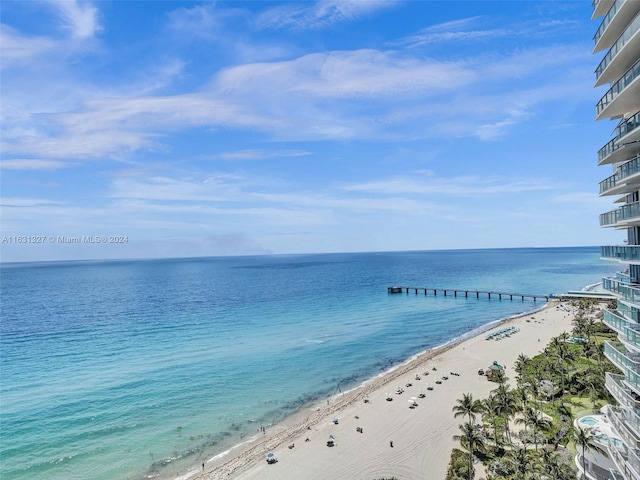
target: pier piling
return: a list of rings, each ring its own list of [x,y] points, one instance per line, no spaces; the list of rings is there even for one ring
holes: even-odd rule
[[[464,298],[469,298],[470,290],[432,287],[415,287],[393,286],[387,288],[388,294],[394,294],[406,292],[407,295],[411,292],[417,294],[422,291],[426,297],[431,293],[435,298],[440,290],[444,297],[449,297],[453,292],[453,297],[456,298],[464,293]],[[489,299],[497,297],[500,301],[508,296],[509,300],[513,301],[514,297],[519,298],[523,301],[527,299],[535,302],[539,299],[543,299],[547,301],[551,298],[558,298],[553,295],[515,293],[491,291],[484,291],[476,290],[470,292],[475,293],[476,299],[480,299],[482,295]]]

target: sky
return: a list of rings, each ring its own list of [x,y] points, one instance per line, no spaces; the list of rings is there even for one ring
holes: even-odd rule
[[[597,151],[611,139],[615,122],[595,120],[595,106],[608,87],[594,88],[594,71],[604,53],[591,54],[599,19],[593,21],[591,1],[306,1],[300,2],[3,0],[0,4],[1,85],[0,90],[1,260],[5,262],[80,259],[99,259],[565,246],[623,244],[624,232],[599,227],[598,215],[615,208],[611,198],[598,197],[598,183],[613,172],[597,165]]]

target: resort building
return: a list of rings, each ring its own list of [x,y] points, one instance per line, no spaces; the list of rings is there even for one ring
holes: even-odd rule
[[[594,38],[594,54],[605,54],[595,72],[595,87],[607,86],[607,90],[596,105],[596,120],[608,120],[617,122],[612,137],[598,152],[598,164],[611,167],[611,175],[600,183],[600,196],[610,196],[617,208],[600,215],[600,226],[626,230],[626,238],[623,245],[602,246],[602,257],[623,263],[622,272],[611,278],[603,279],[604,288],[616,296],[617,308],[605,312],[604,322],[618,333],[618,341],[605,343],[605,354],[623,373],[607,373],[605,381],[607,388],[618,404],[606,406],[602,415],[593,415],[577,419],[577,425],[590,429],[594,448],[587,450],[583,459],[580,454],[576,463],[581,470],[584,459],[586,478],[600,480],[640,480],[640,0],[593,0],[593,20],[601,19]]]

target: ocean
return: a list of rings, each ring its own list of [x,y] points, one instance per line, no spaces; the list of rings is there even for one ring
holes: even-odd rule
[[[365,253],[4,264],[0,267],[1,320],[0,325],[0,476],[3,480],[176,478],[215,455],[258,434],[260,427],[273,425],[294,412],[353,387],[424,350],[444,344],[506,318],[540,308],[544,302],[387,293],[387,287],[396,285],[497,291],[534,294],[563,293],[600,282],[602,277],[614,273],[619,265],[601,260],[599,247]]]

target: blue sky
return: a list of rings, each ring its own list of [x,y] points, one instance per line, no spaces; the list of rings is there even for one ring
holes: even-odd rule
[[[595,105],[607,88],[593,89],[595,68],[601,56],[591,54],[598,21],[591,21],[591,1],[323,1],[317,2],[1,1],[2,18],[1,155],[3,261],[444,249],[621,244],[623,233],[598,227],[598,215],[614,208],[611,199],[598,197],[598,182],[612,173],[597,164],[596,151],[611,139],[612,121],[595,122]],[[60,237],[82,237],[81,244],[64,244]],[[126,237],[125,243],[109,243],[109,237]],[[15,236],[40,237],[20,244]],[[84,237],[98,237],[100,243],[84,243]]]

